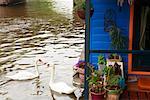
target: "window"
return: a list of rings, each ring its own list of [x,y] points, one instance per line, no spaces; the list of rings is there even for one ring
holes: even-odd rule
[[[150,50],[150,4],[149,0],[135,0],[134,9],[133,31],[132,48],[134,50]],[[135,55],[136,54],[132,55],[132,70],[137,71],[146,71],[150,72],[150,54],[141,54]]]

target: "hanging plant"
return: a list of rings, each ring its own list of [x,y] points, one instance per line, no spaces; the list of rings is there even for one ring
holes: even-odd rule
[[[85,15],[86,5],[86,1],[84,0],[79,0],[79,1],[75,7],[75,12],[76,10],[77,14],[79,17],[80,18],[84,20],[85,19]],[[93,15],[94,9],[93,5],[94,4],[90,3],[90,8],[91,6],[90,11],[90,17]]]
[[[124,2],[126,1],[124,0],[117,0],[117,5],[121,7],[122,7]],[[131,5],[133,4],[134,0],[128,0],[128,4]]]
[[[127,37],[122,34],[122,30],[117,26],[116,21],[116,12],[112,9],[107,9],[104,17],[104,31],[109,32],[111,39],[111,45],[113,49],[117,50],[122,49],[126,49],[127,43]]]
[[[113,49],[118,50],[126,49],[127,44],[126,40],[127,41],[126,35],[125,37],[121,32],[122,32],[121,29],[114,25],[113,25],[110,30],[109,32],[111,39],[112,44],[111,42],[111,44]]]

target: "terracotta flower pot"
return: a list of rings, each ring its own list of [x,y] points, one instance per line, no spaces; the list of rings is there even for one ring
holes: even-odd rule
[[[79,18],[84,19],[85,19],[85,10],[81,9],[79,9],[78,11],[77,9],[77,13],[79,17]]]
[[[78,16],[82,19],[84,20],[85,18],[85,10],[83,9],[78,9],[77,12]],[[90,13],[90,17],[92,17],[94,10],[95,9],[91,9]]]
[[[106,92],[104,90],[103,92],[97,93],[91,92],[91,96],[92,100],[104,100],[104,96]]]
[[[107,100],[119,100],[120,94],[108,94],[107,96]]]
[[[119,100],[120,95],[121,91],[121,89],[118,89],[116,93],[116,90],[106,88],[108,87],[106,85],[105,89],[107,92],[107,99],[105,100]]]

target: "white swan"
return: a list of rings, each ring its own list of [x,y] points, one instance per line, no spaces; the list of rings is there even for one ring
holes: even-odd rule
[[[55,65],[53,64],[50,66],[51,70],[51,75],[49,83],[49,86],[51,90],[57,92],[61,94],[64,93],[65,94],[69,94],[73,93],[76,89],[76,87],[71,87],[66,84],[67,83],[61,82],[55,83],[54,80],[55,69]],[[49,63],[48,66],[50,65]]]
[[[35,62],[35,70],[36,72],[34,74],[30,72],[26,71],[20,71],[17,73],[13,75],[6,76],[4,76],[13,80],[17,80],[20,81],[33,79],[39,76],[39,72],[38,68],[37,63],[40,62],[43,64],[44,64],[41,59],[36,59]]]

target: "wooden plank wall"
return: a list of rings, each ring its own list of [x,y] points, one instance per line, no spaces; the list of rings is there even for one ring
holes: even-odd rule
[[[111,9],[115,11],[116,15],[116,22],[118,26],[122,29],[123,29],[123,34],[127,35],[128,37],[129,23],[129,6],[127,2],[126,1],[120,11],[120,7],[117,4],[117,0],[91,0],[93,4],[94,10],[93,16],[91,17],[90,30],[90,50],[111,50],[111,39],[109,33],[104,31],[104,18],[106,11],[106,10]],[[90,61],[93,65],[97,67],[97,58],[99,54],[91,53],[90,56]],[[124,60],[125,64],[127,64],[127,55],[125,55]],[[106,57],[108,56],[106,55],[105,55]]]

